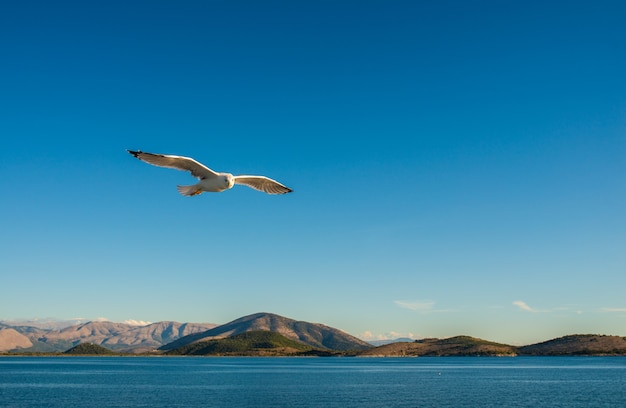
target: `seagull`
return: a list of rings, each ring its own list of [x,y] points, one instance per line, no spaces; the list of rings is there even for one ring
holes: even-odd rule
[[[187,186],[177,186],[179,193],[185,196],[192,196],[200,194],[204,192],[221,192],[230,189],[236,184],[245,185],[259,191],[269,194],[285,194],[293,191],[293,190],[274,180],[264,176],[248,175],[242,175],[234,176],[228,173],[215,172],[192,158],[173,155],[156,154],[139,151],[127,150],[129,154],[147,163],[157,166],[176,169],[189,172],[200,181],[196,184]]]

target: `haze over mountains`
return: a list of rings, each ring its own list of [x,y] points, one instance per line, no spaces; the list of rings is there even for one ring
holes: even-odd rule
[[[105,346],[112,350],[123,352],[143,352],[153,350],[187,335],[205,331],[216,326],[215,324],[201,323],[156,322],[145,326],[141,326],[103,321],[94,321],[58,329],[47,329],[29,326],[10,326],[5,322],[0,322],[0,351],[16,350],[38,352],[53,352],[64,351],[80,343],[91,343]]]

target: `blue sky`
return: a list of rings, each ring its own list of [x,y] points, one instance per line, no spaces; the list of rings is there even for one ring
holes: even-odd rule
[[[4,5],[0,20],[0,177],[1,319],[44,317],[152,321],[166,320],[223,323],[260,310],[337,327],[365,339],[402,336],[441,337],[463,334],[520,345],[573,333],[626,334],[626,24],[626,8],[621,1],[577,2],[227,1],[40,2],[24,1]],[[239,185],[225,193],[181,197],[174,186],[194,182],[189,174],[147,165],[127,154],[125,149],[191,156],[217,171],[267,175],[296,190],[291,195],[269,196]]]

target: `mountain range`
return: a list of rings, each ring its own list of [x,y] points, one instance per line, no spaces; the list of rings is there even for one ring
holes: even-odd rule
[[[258,313],[237,319],[224,325],[169,322],[161,322],[140,326],[102,321],[94,321],[59,329],[46,329],[29,326],[10,326],[5,322],[0,322],[0,351],[39,352],[60,352],[65,351],[81,343],[89,343],[102,346],[118,352],[131,353],[150,352],[156,350],[167,351],[197,342],[228,337],[250,331],[268,331],[278,333],[290,339],[317,349],[328,350],[363,350],[373,346],[342,331],[322,324],[298,321],[270,313]]]
[[[122,323],[104,322],[88,322],[59,329],[35,327],[24,325],[11,325],[6,322],[0,322],[0,352],[20,353],[41,352],[63,352],[70,350],[77,355],[87,350],[102,350],[97,347],[103,347],[116,353],[138,353],[216,355],[335,355],[381,356],[459,356],[574,355],[626,355],[626,337],[585,334],[570,335],[531,345],[518,347],[465,336],[459,336],[443,339],[427,339],[403,341],[377,346],[365,342],[340,330],[322,324],[298,321],[270,313],[256,313],[225,324],[162,322],[139,326]]]
[[[57,352],[64,351],[81,343],[91,343],[104,346],[114,351],[137,353],[151,351],[187,335],[205,331],[216,326],[215,324],[203,323],[158,322],[143,326],[134,325],[104,321],[93,321],[58,329],[48,329],[23,325],[11,326],[4,322],[0,324],[0,351],[47,352]]]

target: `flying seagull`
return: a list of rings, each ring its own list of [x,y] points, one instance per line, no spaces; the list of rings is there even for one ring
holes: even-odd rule
[[[236,184],[245,185],[254,189],[260,191],[270,194],[283,194],[293,192],[291,189],[274,180],[264,176],[246,175],[233,176],[232,174],[228,173],[215,172],[192,158],[172,155],[155,154],[138,151],[126,150],[133,156],[147,163],[157,166],[176,169],[190,172],[195,177],[200,180],[197,184],[186,186],[177,186],[178,191],[185,196],[192,196],[200,194],[204,192],[220,192],[230,189]]]

